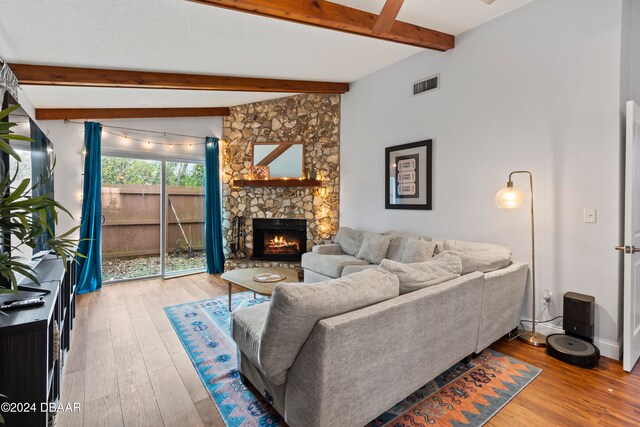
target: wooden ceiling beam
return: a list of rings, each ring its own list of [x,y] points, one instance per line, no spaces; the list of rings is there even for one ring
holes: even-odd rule
[[[186,90],[225,91],[304,93],[319,93],[342,94],[349,90],[349,83],[239,77],[156,72],[67,67],[24,64],[9,64],[9,67],[17,77],[21,85],[75,86],[86,87],[138,88]]]
[[[84,119],[115,119],[138,118],[157,118],[190,117],[228,116],[230,112],[229,108],[225,107],[205,107],[201,108],[85,108],[68,108],[46,109],[40,108],[36,109],[36,119],[41,120],[61,120]]]
[[[379,35],[390,32],[396,20],[400,10],[403,4],[404,0],[387,0],[381,12],[376,21],[372,30],[372,34]]]
[[[272,18],[365,36],[425,48],[441,51],[445,51],[455,47],[455,36],[412,24],[394,20],[390,30],[379,34],[374,33],[374,27],[379,17],[375,14],[323,0],[187,0],[194,2]]]
[[[279,157],[290,148],[293,146],[289,144],[280,144],[266,156],[255,165],[258,166],[266,166],[268,165]]]

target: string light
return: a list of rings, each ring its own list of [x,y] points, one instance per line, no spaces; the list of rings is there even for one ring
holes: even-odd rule
[[[151,148],[152,145],[168,146],[171,150],[175,146],[187,146],[192,150],[194,145],[206,145],[205,139],[207,138],[190,135],[177,134],[166,132],[146,130],[114,126],[109,126],[103,125],[102,135],[109,134],[128,140],[143,142],[146,142],[147,148]],[[115,132],[104,129],[105,128],[109,128],[120,129],[138,132],[158,134],[165,137],[170,136],[176,136],[184,138],[188,138],[203,141],[201,142],[172,142],[167,144],[167,142],[160,142],[138,138]],[[65,124],[75,124],[84,125],[84,123],[70,120],[65,120]],[[86,155],[86,150],[83,150],[83,155]]]

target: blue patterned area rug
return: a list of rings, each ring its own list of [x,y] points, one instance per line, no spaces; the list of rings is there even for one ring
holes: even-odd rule
[[[437,426],[460,427],[482,426],[540,374],[540,369],[494,351],[487,348],[479,357],[467,364],[460,362],[371,422],[365,427],[408,427]],[[266,427],[287,426],[281,417],[263,401],[259,394],[241,383],[237,369],[236,347],[230,336],[230,314],[227,309],[228,297],[224,296],[164,308],[202,381],[210,393],[226,425],[230,427],[246,427],[253,426]],[[254,299],[252,291],[233,294],[232,301],[234,309],[251,306],[265,302],[267,298]]]

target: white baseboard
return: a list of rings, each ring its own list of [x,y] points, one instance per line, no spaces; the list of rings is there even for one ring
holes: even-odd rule
[[[611,341],[595,337],[594,339],[594,343],[598,348],[600,350],[601,356],[616,360],[620,360],[621,356],[621,346],[616,342]],[[538,324],[536,327],[536,331],[546,335],[565,333],[561,326],[557,326],[549,324]],[[527,330],[530,330],[530,323],[526,321],[526,325]]]

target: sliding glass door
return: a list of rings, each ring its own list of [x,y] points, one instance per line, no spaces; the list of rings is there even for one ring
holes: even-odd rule
[[[148,277],[171,275],[202,270],[207,266],[204,251],[204,164],[113,156],[102,156],[102,206],[103,214],[102,235],[103,279],[104,283]]]
[[[166,253],[165,274],[176,274],[206,268],[206,260],[204,244],[205,206],[205,175],[204,164],[200,164],[184,162],[166,162],[166,187]]]
[[[123,280],[161,274],[160,257],[161,219],[161,177],[162,165],[160,161],[103,156],[102,161],[102,208],[103,214],[102,235],[103,281]]]

